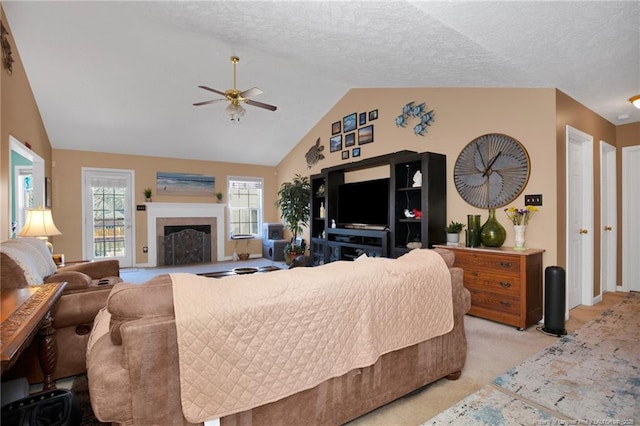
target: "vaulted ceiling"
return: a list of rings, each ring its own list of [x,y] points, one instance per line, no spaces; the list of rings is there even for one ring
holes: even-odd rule
[[[384,87],[511,87],[558,88],[616,125],[640,121],[640,110],[633,108],[627,98],[640,93],[640,2],[636,1],[510,1],[472,1],[444,2],[403,0],[399,1],[244,1],[40,2],[6,1],[2,4],[53,147],[57,148],[276,165],[349,89]],[[249,106],[240,123],[233,123],[224,111],[227,101],[194,108],[193,103],[221,97],[197,87],[202,84],[223,91],[233,86],[232,55],[238,55],[237,82],[240,91],[258,86],[264,93],[252,99],[279,107],[275,112]]]

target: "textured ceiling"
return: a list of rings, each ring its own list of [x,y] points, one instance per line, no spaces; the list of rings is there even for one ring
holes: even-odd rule
[[[292,1],[36,2],[3,1],[3,6],[53,147],[59,148],[276,165],[349,89],[359,87],[535,87],[558,88],[616,125],[640,121],[640,111],[632,107],[627,98],[640,92],[640,1],[522,2],[470,2],[392,1],[346,2]],[[248,106],[246,115],[239,124],[229,122],[222,103],[194,108],[193,103],[218,97],[197,87],[203,84],[223,91],[233,86],[231,55],[239,55],[238,88],[243,90],[256,86],[265,92],[254,100],[279,106],[276,113]]]

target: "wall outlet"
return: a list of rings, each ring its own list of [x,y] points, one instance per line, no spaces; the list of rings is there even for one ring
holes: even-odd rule
[[[542,206],[542,194],[537,194],[533,195],[526,195],[524,196],[525,202],[525,206],[530,206],[528,205],[535,206]]]
[[[147,246],[143,246],[143,253],[148,253],[148,248]]]

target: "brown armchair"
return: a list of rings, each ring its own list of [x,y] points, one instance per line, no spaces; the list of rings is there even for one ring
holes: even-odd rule
[[[56,266],[44,242],[36,238],[19,238],[0,243],[0,288],[18,288],[50,282],[68,282],[63,294],[53,311],[53,326],[56,331],[58,347],[58,360],[54,379],[76,375],[86,372],[86,348],[93,322],[98,311],[106,305],[107,298],[114,284],[120,281],[118,260],[80,263],[61,268]],[[23,354],[16,364],[3,376],[3,380],[15,377],[27,377],[30,383],[39,383],[44,380],[38,363],[36,345],[32,344]]]

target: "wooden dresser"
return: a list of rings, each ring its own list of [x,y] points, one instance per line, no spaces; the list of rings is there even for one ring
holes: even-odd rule
[[[455,266],[460,267],[464,270],[464,286],[471,292],[471,307],[469,314],[487,319],[514,326],[521,330],[540,321],[542,317],[542,283],[543,279],[542,256],[544,250],[538,249],[515,250],[511,248],[474,248],[439,245],[437,247],[453,250],[455,254]]]

